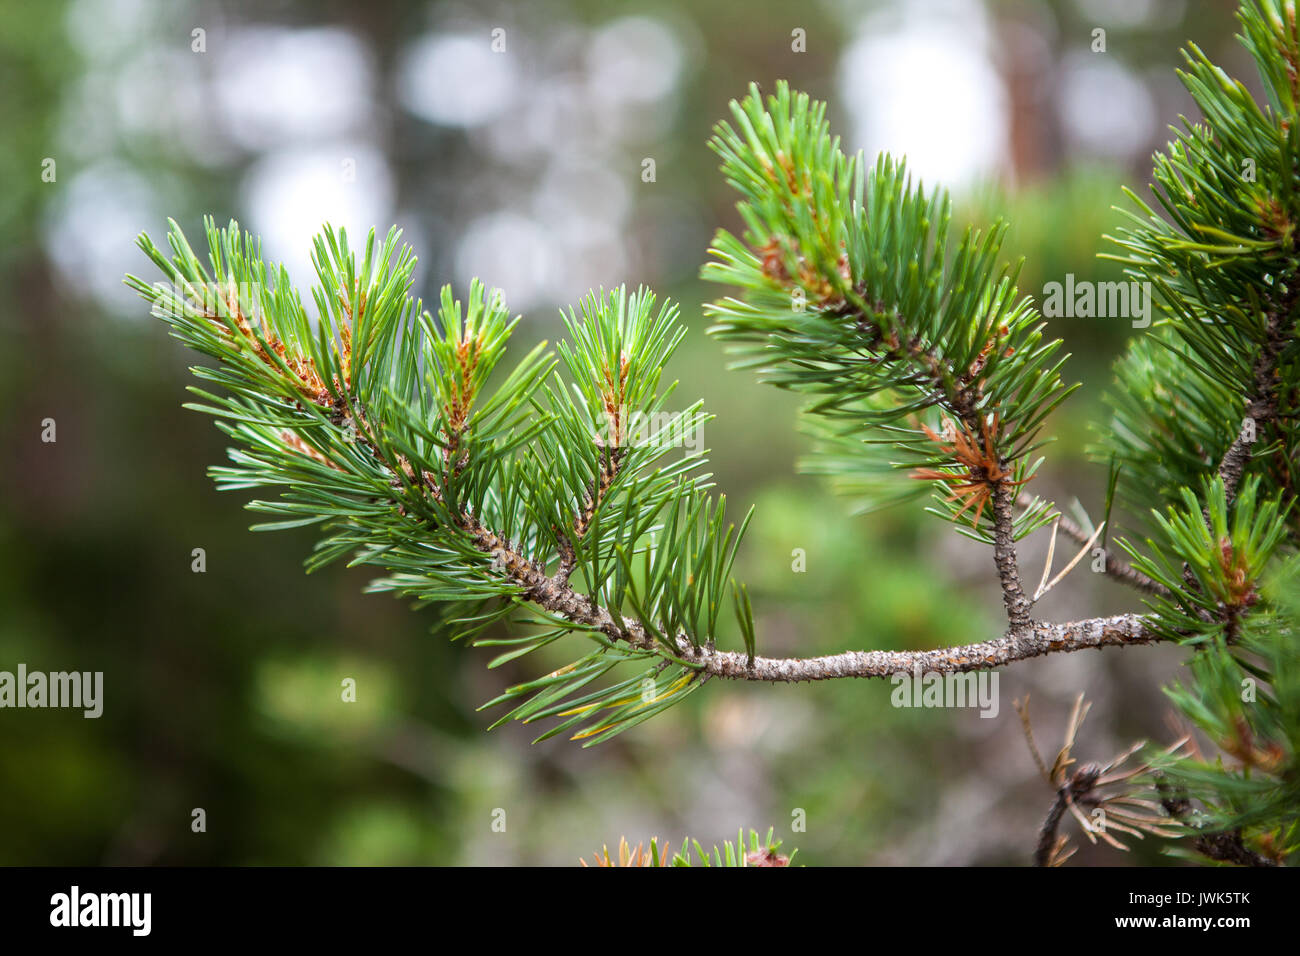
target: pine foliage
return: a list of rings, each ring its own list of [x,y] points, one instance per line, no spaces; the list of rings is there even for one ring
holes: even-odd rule
[[[677,309],[644,290],[593,293],[565,318],[570,338],[554,354],[539,345],[507,369],[501,365],[515,325],[500,296],[474,282],[464,304],[445,286],[436,318],[409,296],[415,261],[395,230],[353,251],[345,234],[327,228],[315,243],[315,316],[310,317],[284,269],[264,264],[257,242],[233,223],[221,229],[206,221],[207,258],[201,261],[175,222],[168,237],[170,257],[143,235],[139,245],[168,280],[156,286],[128,277],[184,344],[220,363],[192,370],[224,395],[194,386],[191,408],[213,415],[233,442],[230,465],[211,469],[219,489],[276,493],[248,505],[269,518],[256,531],[319,525],[322,535],[307,563],[309,572],[337,560],[384,569],[369,589],[449,605],[459,635],[502,649],[493,667],[575,634],[588,645],[568,666],[508,690],[490,704],[512,704],[503,720],[555,720],[543,737],[566,731],[589,743],[607,739],[674,704],[699,686],[697,667],[681,657],[683,650],[716,640],[723,610],[740,615],[742,636],[752,654],[753,618],[730,574],[743,528],[728,524],[724,499],[711,497],[701,454],[674,448],[707,419],[698,401],[679,414],[665,412],[674,388],[661,375],[683,332]],[[490,625],[511,617],[516,637],[483,636]],[[535,599],[543,592],[554,598],[541,608]]]
[[[1145,542],[1121,541],[1138,568],[1159,582],[1167,592],[1150,600],[1153,629],[1195,647],[1189,677],[1168,689],[1170,700],[1215,748],[1206,754],[1155,760],[1165,808],[1184,819],[1197,852],[1232,862],[1283,859],[1300,845],[1300,763],[1300,673],[1297,669],[1300,517],[1295,501],[1300,471],[1300,337],[1296,335],[1300,287],[1296,226],[1300,219],[1300,36],[1293,3],[1270,0],[1242,4],[1240,38],[1258,67],[1267,102],[1258,105],[1243,83],[1231,78],[1193,45],[1183,52],[1186,67],[1179,75],[1202,115],[1196,122],[1186,120],[1154,162],[1152,192],[1158,210],[1130,191],[1130,225],[1115,238],[1118,259],[1136,281],[1150,283],[1161,304],[1163,318],[1120,359],[1108,400],[1114,412],[1097,450],[1121,469],[1121,500],[1148,518]]]
[[[1006,224],[996,223],[985,232],[969,229],[955,242],[950,242],[951,202],[946,192],[913,183],[903,163],[883,154],[872,164],[860,153],[846,157],[824,118],[825,106],[780,84],[766,102],[756,86],[732,109],[735,124],[720,123],[710,145],[722,157],[724,177],[742,196],[738,208],[747,229],[742,239],[720,230],[703,277],[743,290],[744,298],[724,298],[708,308],[715,336],[736,346],[739,367],[754,369],[765,382],[814,396],[807,411],[820,440],[820,453],[807,468],[828,475],[869,508],[912,497],[927,486],[899,480],[899,469],[938,484],[936,514],[971,521],[973,535],[992,543],[992,511],[985,507],[991,486],[1004,472],[1017,484],[1030,481],[1040,461],[1032,459],[1045,419],[1072,390],[1061,383],[1060,341],[1042,341],[1040,314],[1015,286],[1017,268],[998,261]],[[1039,502],[1016,517],[1015,537],[1023,537],[1047,520],[1046,503]]]

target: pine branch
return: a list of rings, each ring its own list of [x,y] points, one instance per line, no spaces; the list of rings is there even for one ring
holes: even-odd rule
[[[910,468],[912,477],[938,486],[939,513],[971,536],[991,545],[1012,628],[1028,626],[1031,603],[1020,581],[1014,542],[1043,523],[1047,504],[1035,501],[1018,516],[1014,513],[1015,488],[1030,480],[1038,465],[1027,460],[1044,419],[1072,391],[1059,380],[1058,342],[1041,343],[1038,313],[1015,290],[1015,269],[996,264],[1005,225],[996,222],[986,235],[969,229],[954,252],[947,244],[951,202],[941,190],[927,194],[887,155],[870,167],[862,154],[843,155],[824,120],[825,106],[781,84],[765,102],[755,86],[743,103],[731,104],[736,126],[720,123],[711,145],[723,160],[723,172],[743,197],[738,207],[747,226],[744,241],[720,231],[703,277],[742,288],[747,298],[716,301],[709,310],[717,322],[710,332],[732,343],[767,382],[818,396],[808,415],[848,423],[831,443],[846,456],[827,459],[832,473],[852,454],[854,440],[866,469]],[[889,448],[900,458],[880,462],[874,449]]]
[[[992,492],[992,504],[994,515],[994,556],[1002,588],[1008,618],[1013,629],[1028,627],[1030,621],[1029,611],[1032,603],[1024,592],[1020,579],[1013,531],[1014,525],[1014,504],[1015,492],[1004,483],[999,482]]]
[[[1000,639],[926,651],[852,651],[812,658],[779,658],[753,657],[700,645],[685,634],[675,636],[675,649],[682,659],[704,675],[756,682],[802,682],[850,677],[883,678],[898,674],[929,673],[960,673],[997,667],[1039,656],[1112,646],[1142,645],[1165,639],[1151,632],[1144,617],[1128,614],[1055,624],[1031,623],[1016,625]],[[526,599],[572,623],[594,628],[610,638],[640,650],[656,651],[659,644],[640,621],[612,613],[532,561],[496,533],[484,527],[470,515],[460,515],[459,524],[477,547]]]
[[[250,315],[252,303],[224,295],[210,308],[132,280],[186,339],[233,365],[240,377],[207,372],[246,397],[279,382],[284,397],[203,407],[238,421],[229,431],[254,445],[234,457],[241,467],[216,472],[229,487],[290,483],[303,499],[299,504],[259,503],[258,508],[292,516],[277,527],[321,520],[319,515],[347,516],[312,564],[358,548],[359,561],[387,564],[396,574],[375,586],[442,600],[497,596],[535,605],[554,625],[599,637],[600,655],[622,646],[630,658],[679,665],[679,691],[711,676],[756,681],[794,681],[925,672],[954,673],[994,667],[1043,654],[1155,641],[1144,619],[1131,615],[1066,623],[1029,625],[1022,589],[1012,630],[999,639],[922,652],[865,651],[809,658],[773,659],[754,655],[747,599],[738,605],[750,645],[744,653],[717,650],[710,628],[692,631],[664,596],[647,603],[655,590],[670,584],[669,565],[649,570],[638,601],[625,557],[622,587],[600,592],[629,598],[639,611],[631,617],[569,581],[575,566],[597,560],[585,540],[598,550],[613,543],[599,526],[600,513],[629,474],[626,455],[640,455],[630,474],[643,484],[622,506],[640,505],[640,520],[626,532],[634,541],[662,506],[695,492],[693,483],[672,492],[660,471],[644,473],[650,459],[626,443],[622,401],[644,406],[654,386],[637,368],[658,368],[675,336],[670,327],[633,319],[625,328],[610,317],[625,314],[621,297],[614,313],[592,305],[585,325],[573,317],[572,330],[592,362],[565,346],[566,364],[586,381],[586,404],[574,407],[547,391],[561,416],[574,413],[571,448],[593,448],[597,460],[571,535],[546,548],[537,533],[558,525],[542,505],[565,497],[546,481],[531,490],[542,498],[521,511],[480,483],[513,466],[485,441],[484,428],[505,416],[514,421],[525,398],[539,389],[547,366],[535,353],[511,377],[520,385],[485,400],[482,386],[501,353],[508,325],[475,288],[468,314],[444,292],[441,332],[423,320],[432,391],[415,393],[415,416],[393,388],[415,371],[415,356],[394,317],[412,312],[390,297],[410,279],[405,258],[395,278],[386,268],[395,241],[357,276],[343,237],[329,237],[319,265],[324,287],[345,288],[331,346],[323,323],[314,348],[306,334],[288,339],[287,281],[261,293],[267,312],[259,328]],[[237,246],[238,232],[209,227],[215,272],[223,283],[245,269],[264,277],[247,241]],[[188,288],[207,281],[177,229],[172,231],[180,266],[165,261],[145,239],[145,249]],[[617,421],[604,441],[584,431],[592,403]],[[702,564],[691,594],[714,593],[730,560],[716,569]],[[518,475],[526,484],[534,477],[573,473],[557,461]],[[363,350],[355,345],[377,322],[384,334]],[[432,418],[437,423],[402,438],[403,425]],[[638,341],[626,357],[613,340],[624,334]],[[656,552],[639,547],[648,563],[656,553],[684,558],[673,545]],[[420,541],[439,542],[438,550],[420,558]],[[489,513],[507,520],[507,528],[489,523]],[[673,539],[676,517],[660,527]],[[336,483],[345,497],[333,499],[328,483]],[[606,666],[598,657],[577,672]],[[560,451],[566,444],[541,443],[545,451]],[[525,437],[536,431],[518,420]],[[370,299],[355,290],[368,286]]]
[[[824,120],[825,106],[780,84],[766,101],[755,86],[743,102],[731,104],[736,126],[721,122],[710,145],[723,158],[723,172],[742,197],[738,207],[747,227],[743,239],[719,231],[702,277],[744,290],[744,300],[726,298],[706,308],[716,322],[709,332],[726,341],[764,381],[814,396],[807,415],[841,426],[828,472],[851,470],[854,450],[863,471],[906,471],[940,489],[936,511],[973,537],[993,545],[996,517],[989,505],[998,484],[1023,485],[1038,466],[1027,457],[1042,444],[1036,438],[1045,419],[1071,391],[1060,380],[1059,342],[1041,342],[1040,316],[1015,288],[1016,267],[996,263],[1006,226],[996,222],[985,234],[969,229],[953,249],[947,240],[952,205],[943,191],[926,192],[911,181],[903,165],[883,154],[872,166],[863,155],[843,155]],[[1020,539],[1042,523],[1045,504],[1017,517],[1011,535]],[[926,485],[887,493],[891,499],[924,493]]]
[[[957,296],[943,307],[954,315],[973,308],[982,318],[966,332],[951,322],[943,336],[897,335],[887,321],[854,318],[850,334],[901,367],[909,385],[952,414],[942,435],[925,425],[902,441],[953,490],[944,503],[955,519],[972,510],[975,527],[984,522],[1003,584],[1012,628],[1001,638],[925,652],[867,651],[791,660],[758,657],[749,594],[728,577],[743,530],[723,525],[723,502],[709,500],[698,453],[666,462],[670,425],[646,437],[630,434],[638,416],[660,416],[673,387],[658,388],[662,368],[683,334],[673,307],[655,311],[649,293],[593,295],[566,318],[571,339],[558,349],[572,380],[567,386],[539,346],[491,394],[486,387],[516,321],[475,282],[466,308],[444,288],[437,320],[406,296],[415,260],[393,232],[380,244],[371,233],[359,264],[344,235],[327,229],[315,247],[317,319],[309,319],[285,272],[266,266],[252,237],[208,221],[208,265],[201,263],[173,222],[170,260],[144,236],[139,244],[170,281],[164,289],[127,277],[185,343],[221,362],[194,372],[227,390],[225,397],[192,388],[238,446],[230,451],[234,467],[212,469],[221,488],[277,487],[281,500],[253,502],[250,507],[279,517],[259,530],[321,524],[327,531],[307,565],[310,570],[342,557],[389,571],[369,588],[464,606],[454,616],[466,636],[533,607],[533,635],[478,642],[508,646],[494,666],[576,633],[596,645],[590,653],[542,678],[507,689],[493,704],[526,698],[502,719],[561,719],[545,736],[565,730],[594,744],[676,703],[713,676],[763,682],[983,670],[1037,655],[1157,640],[1143,619],[1131,615],[1058,624],[1032,624],[1016,564],[1014,541],[1043,519],[1041,502],[1013,514],[1013,489],[1033,475],[1023,456],[1043,416],[1064,394],[1054,370],[1041,365],[1056,345],[1040,346],[1006,278],[988,281],[974,301]],[[745,651],[717,650],[717,617],[730,587]],[[962,270],[978,270],[996,247],[969,240]],[[698,427],[705,418],[697,403],[672,421],[678,429]],[[640,664],[641,675],[593,685],[617,666]]]
[[[1268,313],[1261,345],[1251,368],[1252,390],[1245,400],[1245,414],[1253,422],[1256,434],[1248,441],[1244,424],[1219,464],[1217,474],[1224,480],[1229,505],[1235,500],[1238,485],[1251,455],[1252,447],[1263,440],[1259,433],[1276,422],[1279,408],[1279,391],[1282,385],[1278,373],[1281,356],[1293,337],[1287,334],[1288,324],[1295,325],[1291,317],[1297,298],[1296,291],[1287,289],[1277,306]],[[1295,489],[1290,487],[1290,497],[1295,498]]]
[[[883,678],[898,674],[929,673],[961,673],[992,668],[1047,654],[1152,643],[1164,639],[1150,631],[1144,618],[1133,614],[1053,624],[1019,623],[1000,639],[926,651],[853,651],[813,658],[779,658],[753,657],[700,645],[683,633],[673,639],[679,657],[703,675],[757,682],[795,682],[847,678]],[[642,622],[613,613],[570,586],[561,574],[551,575],[498,534],[482,526],[472,515],[460,514],[458,524],[510,584],[518,588],[521,597],[574,624],[592,628],[635,649],[658,652],[659,644]]]
[[[920,673],[954,674],[989,669],[1049,654],[1155,643],[1164,639],[1150,630],[1146,616],[1125,614],[1060,623],[1033,622],[1025,627],[1011,630],[998,639],[924,651],[851,651],[822,657],[785,659],[756,657],[751,666],[742,655],[705,651],[703,661],[706,671],[721,677],[764,682],[814,681],[846,677],[871,678]]]

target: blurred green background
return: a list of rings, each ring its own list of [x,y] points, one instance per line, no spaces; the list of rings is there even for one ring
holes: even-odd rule
[[[1169,124],[1192,109],[1172,73],[1186,39],[1253,84],[1233,35],[1232,4],[1144,0],[881,2],[487,2],[6,2],[0,5],[0,483],[0,669],[104,671],[104,713],[0,710],[0,864],[569,864],[620,838],[720,841],[742,827],[775,828],[806,864],[1024,864],[1052,796],[1028,757],[1011,700],[1032,693],[1038,741],[1051,759],[1075,693],[1095,701],[1077,755],[1104,760],[1137,737],[1172,738],[1159,685],[1179,670],[1177,651],[1142,649],[1032,661],[1001,674],[999,714],[891,709],[888,683],[708,687],[681,706],[594,750],[558,739],[533,747],[526,727],[484,730],[493,718],[477,705],[550,662],[528,659],[489,673],[490,650],[449,645],[432,614],[362,592],[364,571],[301,572],[311,533],[250,535],[241,497],[215,493],[204,470],[224,458],[222,435],[181,407],[191,358],[120,284],[126,270],[153,279],[131,241],[143,229],[159,239],[171,215],[194,237],[204,212],[241,221],[307,290],[309,237],[326,219],[355,230],[399,224],[420,255],[420,293],[480,274],[525,315],[517,344],[558,335],[558,309],[594,285],[645,282],[680,302],[691,332],[669,373],[718,416],[705,431],[719,485],[736,505],[759,509],[737,571],[754,593],[762,653],[800,655],[854,648],[922,648],[996,634],[1002,614],[989,554],[914,507],[861,518],[794,467],[804,447],[792,397],[758,386],[703,335],[702,303],[723,292],[696,279],[713,229],[740,225],[705,140],[733,97],[781,78],[826,101],[846,148],[906,152],[919,176],[951,185],[962,220],[1011,219],[1005,253],[1026,258],[1020,288],[1037,297],[1049,280],[1116,278],[1113,266],[1094,258],[1118,222],[1119,184],[1141,185]],[[1050,319],[1073,355],[1066,377],[1085,386],[1050,423],[1059,438],[1033,490],[1099,513],[1105,474],[1082,455],[1113,360],[1132,331],[1124,321]],[[1137,604],[1083,564],[1039,609],[1054,619],[1130,609]],[[1125,854],[1084,846],[1077,863],[1159,863],[1153,846]],[[1045,545],[1040,532],[1021,553],[1025,577],[1036,581]],[[357,703],[340,702],[342,678],[357,679]],[[206,810],[207,832],[191,832],[192,809]],[[191,571],[191,549],[206,550],[206,572]],[[807,572],[791,571],[794,548],[807,551]],[[45,418],[57,422],[57,442],[41,442]],[[1092,52],[1095,28],[1105,29],[1106,52]]]

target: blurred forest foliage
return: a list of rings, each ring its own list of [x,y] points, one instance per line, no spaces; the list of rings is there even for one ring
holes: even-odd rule
[[[371,196],[344,210],[398,221],[418,248],[423,296],[481,263],[527,313],[521,338],[555,338],[558,306],[590,284],[644,281],[681,303],[692,332],[670,371],[717,416],[705,434],[719,484],[734,503],[759,509],[737,572],[753,592],[764,654],[934,646],[1000,624],[991,557],[916,509],[856,518],[794,465],[803,448],[795,401],[735,371],[703,332],[697,272],[713,228],[737,220],[705,139],[730,98],[780,77],[830,103],[833,125],[857,149],[843,63],[851,43],[890,31],[903,15],[889,3],[647,0],[617,11],[589,0],[512,3],[51,1],[0,5],[0,294],[0,489],[0,669],[104,671],[105,714],[93,721],[74,711],[0,711],[0,864],[572,864],[604,843],[691,834],[707,846],[748,827],[773,827],[805,864],[1026,862],[1051,795],[1035,774],[1009,701],[1032,691],[1041,742],[1051,747],[1079,690],[1095,702],[1083,756],[1104,759],[1136,737],[1172,737],[1158,685],[1178,670],[1178,653],[1153,649],[1034,662],[1002,674],[1000,715],[891,709],[887,683],[767,687],[711,685],[687,704],[595,750],[557,739],[534,747],[522,726],[484,732],[493,715],[475,709],[523,671],[484,669],[491,650],[449,645],[432,614],[361,593],[367,575],[338,567],[307,577],[300,568],[313,534],[249,535],[242,499],[214,492],[204,470],[224,458],[222,435],[182,407],[187,357],[118,285],[123,270],[142,271],[130,237],[161,234],[170,215],[192,232],[205,211],[268,234],[268,254],[295,262],[286,191],[312,216],[313,180],[295,180],[303,156],[358,157],[356,188]],[[1150,154],[1188,103],[1172,81],[1180,44],[1192,38],[1222,62],[1239,63],[1229,5],[1147,2],[951,3],[919,4],[940,28],[954,10],[986,25],[982,55],[1003,87],[1006,142],[998,168],[956,197],[966,220],[1011,219],[1007,251],[1027,257],[1020,288],[1037,296],[1046,281],[1118,277],[1096,254],[1115,223],[1120,183],[1146,183]],[[1132,331],[1123,320],[1050,319],[1074,356],[1066,373],[1086,387],[1058,413],[1039,492],[1100,511],[1104,474],[1081,459],[1110,363]],[[1150,123],[1123,156],[1090,148],[1060,99],[1100,24],[1116,69],[1147,98]],[[456,95],[488,112],[456,118],[457,102],[420,100],[418,49],[447,34],[489,40],[500,25],[519,65],[504,93],[468,59]],[[1133,603],[1083,566],[1040,609],[1049,616],[1128,609]],[[877,77],[864,102],[888,101],[915,80],[909,71]],[[1083,848],[1079,862],[1156,862],[1149,845],[1126,856]],[[357,703],[340,702],[340,680],[357,679]],[[947,123],[943,96],[918,121]],[[1027,550],[1025,576],[1035,579],[1042,542]],[[57,443],[40,441],[42,419],[57,420]],[[806,29],[807,53],[791,51],[792,29]],[[207,832],[191,832],[191,810],[206,810]],[[656,88],[662,59],[672,60],[672,84]],[[191,572],[191,549],[202,547],[207,572]],[[791,571],[794,548],[806,549],[807,572]],[[57,159],[57,181],[42,181],[44,158]],[[645,156],[656,158],[656,182],[642,182]],[[1096,122],[1126,107],[1099,100]],[[192,50],[194,28],[205,29],[206,52]],[[506,832],[491,828],[496,808],[507,811]],[[324,128],[356,148],[319,141]]]

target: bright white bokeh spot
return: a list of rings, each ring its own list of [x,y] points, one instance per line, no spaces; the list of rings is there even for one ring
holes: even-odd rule
[[[513,56],[491,52],[489,32],[485,29],[480,35],[425,36],[415,41],[402,57],[397,70],[397,90],[400,101],[412,113],[439,125],[469,127],[481,125],[499,117],[513,103],[517,81]]]
[[[1123,159],[1144,152],[1156,122],[1156,107],[1146,86],[1113,57],[1083,53],[1070,56],[1063,72],[1059,101],[1064,120],[1063,125],[1072,144],[1094,154]],[[1123,109],[1116,109],[1114,104],[1123,104]]]
[[[549,161],[550,157],[572,155],[578,143],[584,155],[604,155],[617,146],[621,116],[631,112],[618,103],[592,97],[580,76],[551,73],[539,73],[528,78],[521,86],[520,97],[503,121],[490,124],[475,131],[476,142],[502,162],[535,169],[540,162]]]
[[[365,46],[348,31],[333,27],[308,29],[252,28],[234,32],[209,54],[217,58],[219,82],[212,84],[222,116],[232,139],[251,150],[281,147],[291,141],[330,139],[359,132],[374,100],[372,72]]]
[[[471,278],[478,277],[489,287],[504,289],[511,312],[527,311],[531,307],[550,302],[550,279],[558,263],[554,260],[552,236],[537,221],[512,212],[501,212],[478,218],[472,222],[457,250],[456,263],[457,290],[467,289]]]
[[[847,152],[862,146],[870,159],[883,150],[896,157],[906,156],[909,170],[928,184],[956,187],[996,171],[1004,155],[1007,122],[1005,96],[1001,81],[985,50],[988,30],[980,4],[966,0],[946,2],[913,2],[895,11],[888,20],[874,17],[863,24],[863,32],[847,49],[841,61],[839,87],[855,132],[844,144]]]
[[[647,17],[635,16],[618,19],[595,31],[590,40],[588,60],[588,78],[591,91],[597,96],[632,102],[653,102],[668,96],[676,86],[682,63],[680,47],[672,31],[661,22]]]
[[[311,300],[306,290],[317,281],[310,255],[313,239],[325,223],[347,230],[352,248],[361,248],[371,227],[381,236],[386,235],[392,219],[392,179],[383,153],[359,143],[339,143],[327,148],[297,148],[268,153],[248,171],[242,187],[245,208],[250,209],[249,221],[240,225],[262,238],[266,259],[284,263],[306,303]],[[342,162],[346,158],[356,160],[356,181],[344,181]]]
[[[72,176],[66,186],[61,185],[53,200],[45,230],[45,246],[61,278],[74,295],[93,300],[99,305],[130,316],[148,316],[148,310],[122,282],[128,271],[153,282],[155,270],[135,246],[135,237],[147,226],[156,240],[165,223],[157,207],[158,186],[121,162],[102,162]],[[60,166],[60,177],[66,174]]]

